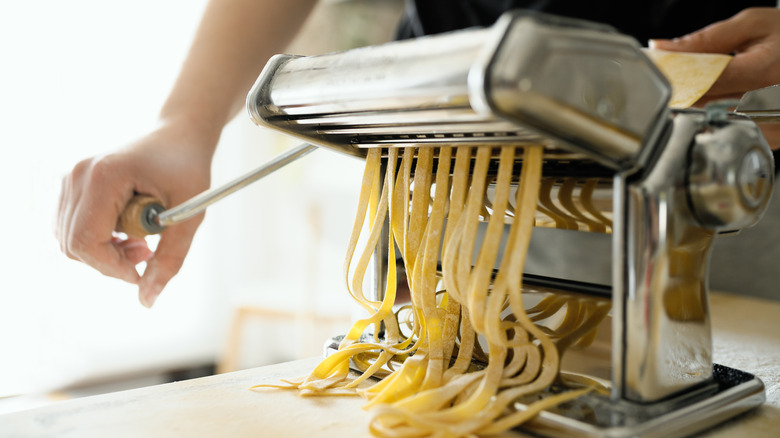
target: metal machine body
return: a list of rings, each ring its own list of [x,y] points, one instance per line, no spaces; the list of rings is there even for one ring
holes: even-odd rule
[[[763,403],[763,383],[751,375],[712,364],[712,342],[707,297],[707,273],[711,242],[716,233],[737,231],[757,222],[772,193],[774,163],[769,148],[755,123],[747,117],[718,108],[669,111],[670,85],[632,39],[597,24],[517,11],[506,15],[490,29],[470,30],[313,57],[277,56],[271,60],[247,98],[248,111],[256,123],[362,158],[369,147],[395,147],[446,144],[542,144],[546,147],[544,172],[549,175],[597,175],[612,181],[611,285],[597,285],[612,300],[610,355],[605,366],[612,393],[610,398],[581,401],[599,415],[579,419],[580,409],[542,414],[531,426],[538,433],[564,436],[572,433],[615,436],[689,434]],[[592,293],[592,289],[564,279],[545,279],[561,292]],[[385,281],[379,277],[377,291]]]

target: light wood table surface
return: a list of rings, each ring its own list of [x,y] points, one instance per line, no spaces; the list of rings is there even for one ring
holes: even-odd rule
[[[305,375],[315,366],[319,358],[303,360],[179,382],[55,403],[44,407],[0,416],[0,437],[78,437],[83,438],[102,437],[276,437],[295,438],[356,437],[369,436],[367,424],[369,414],[360,408],[364,401],[358,397],[303,398],[290,391],[273,390],[249,391],[251,386],[261,383],[276,383],[281,378]],[[711,297],[716,362],[758,375],[766,385],[767,402],[760,408],[705,433],[706,437],[780,437],[780,302],[715,293]]]

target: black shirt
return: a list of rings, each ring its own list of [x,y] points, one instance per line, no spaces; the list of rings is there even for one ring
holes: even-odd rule
[[[776,0],[753,0],[745,1],[723,0],[657,0],[653,1],[621,0],[407,0],[406,9],[397,34],[400,39],[445,32],[476,26],[484,27],[493,24],[503,12],[519,8],[584,19],[610,25],[622,33],[634,36],[644,46],[650,38],[672,38],[681,36],[734,15],[743,9],[753,6],[776,6]]]

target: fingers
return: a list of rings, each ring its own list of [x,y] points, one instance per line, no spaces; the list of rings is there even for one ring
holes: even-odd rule
[[[146,307],[150,309],[166,285],[178,272],[182,266],[198,227],[203,218],[203,214],[186,222],[167,228],[162,234],[154,255],[148,260],[146,269],[138,284],[139,288],[139,301]]]
[[[772,33],[780,16],[780,11],[775,8],[748,8],[728,19],[713,24],[684,36],[670,40],[655,39],[650,42],[650,47],[663,50],[708,53],[720,53],[724,54],[741,53],[761,39]]]
[[[651,48],[663,50],[705,53],[719,53],[728,54],[737,50],[749,36],[741,21],[735,18],[716,23],[687,35],[671,40],[651,40],[650,44]]]
[[[176,205],[204,190],[210,185],[210,165],[215,144],[212,137],[191,137],[192,126],[178,119],[173,122],[166,123],[134,142],[106,156],[84,160],[76,165],[70,175],[63,179],[55,230],[61,249],[68,257],[86,263],[103,274],[138,285],[140,301],[149,307],[182,265],[202,216],[168,228],[163,233],[154,253],[143,238],[119,238],[115,231],[119,217],[132,197],[138,193],[154,196],[169,205]],[[147,262],[143,275],[139,275],[136,266],[141,262]]]
[[[197,228],[204,215],[167,229],[161,236],[156,252],[152,252],[143,238],[120,239],[114,235],[117,220],[134,191],[124,172],[112,163],[112,159],[102,158],[83,161],[77,165],[71,175],[64,179],[59,204],[56,233],[63,251],[68,257],[86,263],[105,275],[139,285],[139,300],[147,307],[151,307],[167,283],[181,268]],[[143,276],[139,275],[135,267],[139,262],[148,262]]]
[[[148,258],[149,252],[146,243],[137,239],[125,242],[115,239],[113,233],[116,223],[117,212],[127,197],[132,194],[132,189],[123,188],[124,184],[113,183],[113,177],[118,172],[107,159],[84,160],[78,164],[70,176],[64,180],[58,216],[58,228],[57,232],[62,251],[70,258],[81,261],[93,267],[103,274],[136,284],[140,278],[134,267],[141,259]]]
[[[63,178],[59,203],[58,208],[58,213],[55,234],[60,244],[60,250],[70,258],[79,260],[73,253],[70,248],[70,229],[71,225],[72,209],[78,201],[78,194],[75,190],[73,180],[83,173],[83,168],[85,165],[86,160],[77,164],[71,174]]]
[[[148,261],[154,254],[149,248],[146,241],[140,238],[130,238],[123,240],[115,237],[113,241],[116,247],[124,253],[124,257],[134,266],[142,262]]]
[[[734,54],[733,58],[720,77],[706,95],[709,100],[726,98],[730,95],[739,96],[747,91],[775,84],[780,82],[780,10],[773,8],[749,8],[731,18],[714,24],[685,36],[672,40],[651,40],[651,47],[663,50],[692,52]]]
[[[730,94],[736,94],[740,96],[746,92],[755,89],[762,88],[766,86],[773,85],[774,81],[767,70],[771,67],[768,62],[772,56],[778,57],[778,53],[772,54],[764,45],[752,46],[748,51],[737,53],[708,93],[713,96],[724,96]],[[774,80],[780,80],[780,76],[778,78]]]

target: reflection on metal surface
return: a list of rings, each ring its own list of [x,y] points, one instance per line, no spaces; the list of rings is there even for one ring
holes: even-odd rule
[[[568,267],[526,273],[526,308],[565,351],[561,371],[598,380],[611,390],[609,396],[590,396],[540,416],[533,427],[537,433],[561,436],[576,434],[598,436],[670,435],[694,433],[763,402],[762,383],[752,376],[713,365],[707,279],[708,261],[713,237],[720,232],[739,231],[760,219],[773,189],[774,164],[765,139],[751,118],[721,109],[668,111],[669,85],[631,39],[597,26],[536,15],[508,14],[491,29],[466,31],[309,58],[283,56],[272,59],[248,97],[247,106],[254,121],[356,156],[364,156],[366,148],[465,144],[487,146],[506,144],[545,146],[542,192],[536,220],[542,239],[532,242],[533,251],[545,251],[544,232],[565,236],[549,246],[577,246],[585,233],[610,238],[610,252],[597,245],[585,249],[580,264],[611,255],[610,273],[582,278],[567,275]],[[378,269],[376,292],[382,291],[386,280]],[[489,194],[481,219],[491,215]],[[740,112],[753,108],[740,103]],[[378,266],[389,262],[377,256]]]
[[[561,357],[561,373],[587,376],[598,381],[607,388],[611,386],[610,381],[612,372],[611,353],[612,320],[609,315],[612,304],[608,297],[534,285],[534,280],[525,280],[523,300],[529,317],[548,334],[557,346]]]
[[[543,412],[533,421],[525,427],[537,435],[566,438],[574,436],[585,437],[674,437],[691,435],[711,427],[742,412],[749,407],[760,405],[765,400],[763,383],[753,375],[716,364],[712,368],[712,379],[707,383],[681,395],[651,403],[640,403],[623,400],[612,400],[597,393],[593,393]],[[552,388],[549,394],[554,394],[560,388]],[[517,409],[523,409],[521,400]]]
[[[780,84],[748,92],[741,99],[736,107],[736,111],[745,115],[758,122],[771,122],[775,123],[780,122]]]
[[[277,56],[269,62],[247,98],[247,108],[254,122],[286,131],[309,141],[360,156],[360,147],[384,145],[503,142],[545,144],[580,152],[611,168],[631,168],[644,158],[643,144],[659,135],[670,93],[668,84],[631,38],[580,22],[577,26],[563,25],[543,16],[507,15],[491,29],[464,31],[314,57]],[[629,104],[629,95],[642,105]]]

